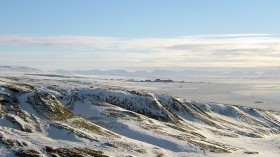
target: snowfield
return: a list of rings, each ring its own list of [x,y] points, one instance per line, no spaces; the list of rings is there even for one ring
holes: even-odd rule
[[[181,98],[151,90],[142,90],[123,86],[116,81],[110,79],[98,78],[93,79],[80,76],[64,76],[33,69],[18,67],[2,67],[0,77],[0,156],[29,156],[33,157],[46,156],[94,156],[98,157],[115,156],[124,156],[179,157],[192,156],[196,157],[203,156],[264,156],[277,157],[280,153],[280,112],[244,106],[189,100],[187,95]]]

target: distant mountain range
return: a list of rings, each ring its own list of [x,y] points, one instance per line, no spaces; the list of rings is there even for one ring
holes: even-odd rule
[[[137,71],[131,72],[124,70],[75,70],[71,71],[63,70],[57,70],[54,72],[61,74],[70,74],[91,75],[97,75],[114,76],[135,77],[139,77],[158,78],[156,77],[165,78],[177,78],[196,77],[200,76],[217,77],[254,77],[275,76],[280,76],[280,70],[275,69],[273,70],[268,70],[260,72],[251,70],[251,71],[236,70],[226,71],[201,70],[197,70],[193,69],[195,70],[187,70],[177,71],[165,70],[143,71]]]
[[[124,70],[68,70],[64,70],[46,71],[34,68],[19,66],[0,66],[0,73],[17,73],[34,74],[67,75],[75,74],[82,75],[91,75],[112,76],[135,77],[140,77],[152,79],[160,78],[167,79],[179,79],[193,77],[230,77],[251,78],[276,77],[276,78],[280,77],[280,70],[275,68],[271,69],[266,69],[261,71],[252,69],[246,70],[247,69],[229,70],[212,70],[190,69],[178,71],[166,70],[143,71],[134,71],[132,72]]]

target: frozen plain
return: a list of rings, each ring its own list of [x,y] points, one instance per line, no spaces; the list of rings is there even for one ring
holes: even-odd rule
[[[181,78],[177,80],[184,81],[186,82],[184,83],[177,82],[173,83],[151,82],[137,82],[139,81],[132,82],[127,80],[131,78],[121,77],[95,76],[84,76],[83,80],[88,81],[94,82],[105,85],[112,86],[118,86],[137,90],[152,91],[152,92],[168,94],[174,96],[191,100],[195,100],[207,102],[212,102],[228,104],[246,106],[250,107],[254,107],[267,110],[275,110],[280,111],[280,78],[261,78],[263,79],[255,78],[223,78],[219,77],[215,78],[206,77],[194,78]],[[139,80],[145,80],[145,78],[134,78],[132,79]],[[88,79],[84,78],[88,77]]]

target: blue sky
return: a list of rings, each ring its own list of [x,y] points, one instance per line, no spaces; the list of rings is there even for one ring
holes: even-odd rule
[[[0,61],[2,65],[19,65],[50,69],[98,69],[102,68],[109,69],[121,68],[128,69],[188,68],[193,67],[275,67],[280,60],[279,50],[280,19],[279,0],[137,0],[46,0],[9,0],[0,2],[0,53],[1,57]],[[219,60],[219,56],[223,56],[225,61]]]

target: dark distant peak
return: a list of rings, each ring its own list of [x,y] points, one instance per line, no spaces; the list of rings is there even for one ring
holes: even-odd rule
[[[155,78],[154,82],[173,82],[173,80],[169,79],[166,80],[156,79]]]

